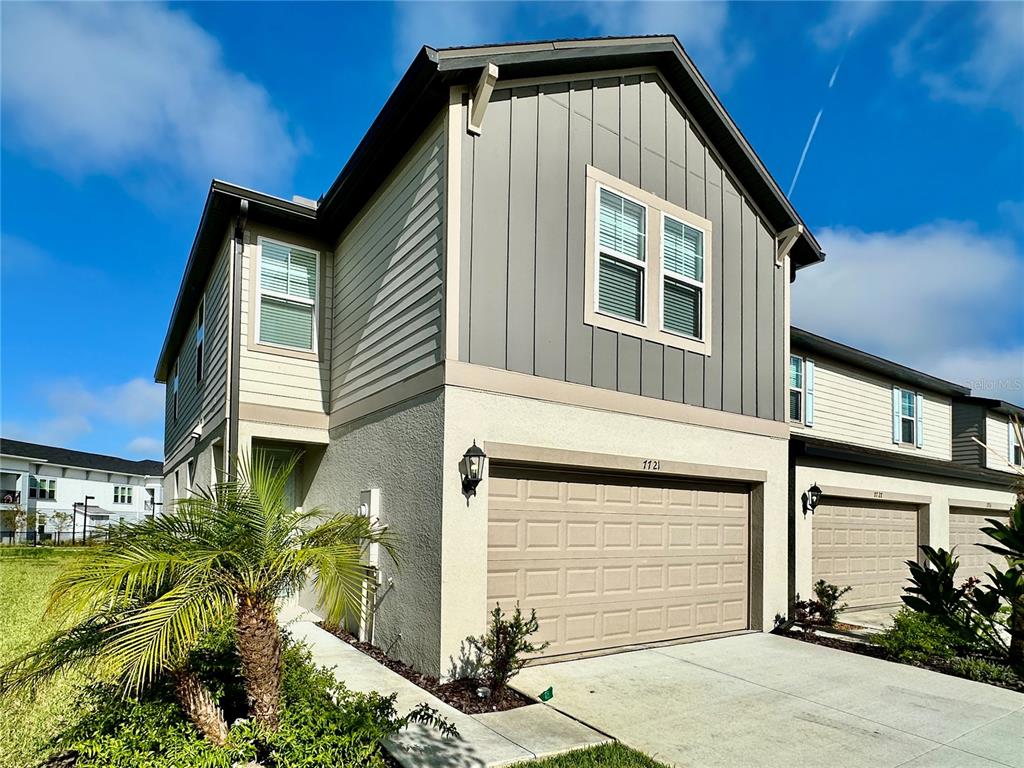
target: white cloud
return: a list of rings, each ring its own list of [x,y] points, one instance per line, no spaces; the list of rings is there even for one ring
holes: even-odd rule
[[[395,67],[403,72],[421,46],[444,47],[543,39],[554,36],[551,26],[572,24],[579,36],[615,36],[657,34],[675,34],[706,76],[717,86],[726,87],[737,72],[752,61],[754,51],[748,43],[730,38],[729,5],[719,2],[664,2],[649,0],[645,2],[538,3],[521,5],[478,2],[402,3],[396,4]]]
[[[854,229],[825,229],[817,233],[828,256],[825,263],[800,272],[794,287],[793,324],[897,361],[963,383],[990,381],[993,385],[979,388],[979,394],[996,397],[1012,394],[1013,382],[1024,378],[1024,341],[1020,336],[1019,291],[1024,279],[1024,256],[1008,238],[983,234],[967,223],[942,222],[901,232],[864,232]],[[1013,399],[1022,400],[1019,391]]]
[[[127,446],[127,451],[130,455],[148,458],[155,458],[159,459],[163,453],[163,445],[161,441],[155,438],[144,436],[139,436],[130,441]]]
[[[867,27],[879,19],[887,9],[887,3],[871,0],[849,0],[844,2],[836,2],[832,3],[826,16],[823,21],[811,28],[811,38],[821,49],[832,49],[840,47],[853,37],[856,32]]]
[[[164,386],[139,378],[135,378],[122,383],[90,389],[77,379],[58,380],[38,387],[39,398],[46,404],[47,417],[37,421],[16,420],[3,422],[3,434],[11,438],[66,447],[74,447],[85,437],[100,432],[105,439],[112,432],[148,428],[162,423],[164,408]],[[132,448],[134,441],[129,444],[129,450],[137,454],[143,451]],[[162,452],[162,446],[158,442],[157,456]]]
[[[218,42],[182,12],[156,4],[18,3],[4,6],[2,67],[3,109],[11,130],[5,140],[14,142],[60,172],[75,179],[90,174],[107,174],[121,179],[129,188],[146,193],[183,183],[207,182],[213,175],[256,186],[271,186],[289,181],[300,150],[283,114],[277,110],[263,87],[225,65]]]
[[[897,74],[917,76],[932,98],[976,108],[997,107],[1010,112],[1018,122],[1024,123],[1024,93],[1020,84],[1024,67],[1024,4],[1017,2],[991,2],[971,4],[929,7],[893,50],[893,66]],[[970,10],[970,20],[964,24],[965,7]]]

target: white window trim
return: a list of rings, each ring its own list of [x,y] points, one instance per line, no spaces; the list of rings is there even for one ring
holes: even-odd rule
[[[806,393],[806,361],[805,357],[791,353],[789,360],[789,366],[787,369],[787,395],[795,391],[800,392],[800,414],[799,418],[794,418],[787,398],[787,409],[788,421],[792,424],[804,425],[805,421]],[[799,360],[801,375],[799,388],[793,387],[791,383],[791,367],[794,359]]]
[[[318,355],[321,270],[321,258],[318,250],[297,244],[262,236],[257,236],[257,247],[255,257],[255,306],[252,313],[255,319],[251,336],[255,343],[256,347],[283,350],[288,352]],[[272,243],[286,248],[299,250],[315,255],[315,276],[314,299],[308,300],[275,291],[264,290],[262,286],[262,247],[264,242]],[[262,300],[264,295],[281,301],[313,307],[312,326],[312,344],[309,349],[263,341],[260,335],[261,310]]]
[[[598,262],[594,271],[594,300],[593,309],[595,313],[642,327],[647,327],[649,301],[648,300],[648,278],[650,267],[649,262],[639,260],[613,249],[600,247],[600,216],[596,214],[591,235],[594,239]],[[612,258],[639,268],[642,274],[641,293],[641,319],[639,320],[600,309],[599,294],[600,269],[599,262],[601,254],[606,254]],[[601,190],[606,190],[643,208],[644,214],[644,240],[645,256],[648,255],[650,234],[648,206],[641,201],[623,192],[605,184],[598,183],[596,195],[599,201]]]
[[[661,275],[661,301],[659,309],[660,315],[660,329],[663,332],[702,344],[706,333],[704,305],[706,301],[706,282],[694,280],[682,274],[666,268],[664,254],[664,238],[662,236],[659,251],[659,256]],[[699,313],[701,336],[697,337],[667,328],[665,324],[664,297],[664,285],[666,277],[695,288],[699,290],[700,300]],[[702,235],[702,245],[706,246],[711,236],[710,230],[695,226],[665,211],[661,211],[660,223],[662,234],[665,230],[665,219],[672,219],[687,227],[700,231]],[[702,275],[707,278],[707,263],[705,258],[702,254]]]
[[[586,171],[586,227],[584,323],[710,357],[713,345],[711,317],[713,312],[713,226],[710,221],[598,169],[588,165]],[[598,271],[600,251],[598,239],[599,190],[603,187],[646,208],[646,250],[643,323],[598,311]],[[663,329],[663,285],[664,277],[662,251],[663,216],[651,216],[652,212],[664,214],[704,233],[704,278],[701,301],[701,327],[704,338],[698,339]],[[657,308],[657,318],[650,318],[649,307]],[[628,257],[623,257],[624,262],[633,263]]]
[[[133,502],[132,486],[114,486],[113,503],[121,505],[131,505]]]

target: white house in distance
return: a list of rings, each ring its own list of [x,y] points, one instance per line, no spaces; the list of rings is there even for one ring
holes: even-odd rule
[[[125,522],[135,522],[162,511],[162,462],[150,460],[133,461],[121,458],[0,438],[0,514],[0,542],[26,539],[26,519],[17,519],[13,513],[21,509],[32,522],[38,515],[44,527],[44,536],[69,541],[73,531],[78,538],[99,533],[107,526]]]

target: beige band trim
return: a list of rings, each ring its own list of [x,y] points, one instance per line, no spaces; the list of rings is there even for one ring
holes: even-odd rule
[[[992,511],[998,513],[1006,514],[1010,506],[1012,506],[1012,501],[1001,502],[973,500],[953,499],[949,499],[950,512],[953,513],[953,508],[958,507],[986,511]],[[1012,497],[1008,494],[1008,498]]]
[[[333,429],[380,410],[387,408],[441,386],[444,384],[444,366],[440,364],[389,387],[382,391],[359,400],[332,412],[329,419],[329,428]]]
[[[821,486],[824,502],[830,497],[898,503],[904,503],[918,505],[930,505],[932,501],[932,496],[910,494],[836,486]]]
[[[457,359],[459,348],[460,270],[462,144],[463,108],[462,100],[465,89],[462,85],[450,88],[447,115],[446,150],[445,248],[444,337],[445,359]]]
[[[238,416],[240,421],[277,424],[327,430],[329,425],[329,418],[326,414],[298,409],[247,403],[240,403],[238,407]]]
[[[542,464],[579,469],[593,469],[628,472],[655,477],[688,477],[704,479],[715,479],[753,483],[767,482],[767,471],[684,462],[659,460],[647,458],[547,448],[491,442],[485,442],[484,449],[490,459],[502,463]]]
[[[445,362],[444,384],[570,405],[622,413],[781,439],[788,439],[790,431],[787,423],[758,418],[631,394],[508,371],[452,360]]]

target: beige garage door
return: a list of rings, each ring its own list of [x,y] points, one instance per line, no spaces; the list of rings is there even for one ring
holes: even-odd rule
[[[517,600],[525,610],[536,608],[540,625],[537,639],[551,642],[543,656],[589,651],[743,629],[748,627],[748,498],[746,490],[625,478],[493,467],[489,483],[488,602],[511,609]]]
[[[917,508],[913,506],[850,500],[838,500],[831,503],[821,503],[813,513],[812,580],[822,579],[839,586],[851,585],[854,589],[843,598],[854,607],[899,604],[909,573],[905,561],[916,559],[917,525]]]
[[[980,546],[981,542],[995,544],[994,540],[981,532],[981,527],[987,527],[986,518],[998,519],[1005,523],[1008,518],[1008,513],[990,512],[980,512],[976,510],[952,507],[950,517],[950,546],[954,547],[960,563],[957,573],[958,581],[973,577],[980,579],[985,585],[991,582],[983,575],[989,572],[989,564],[993,563],[1005,570],[1006,560]]]

